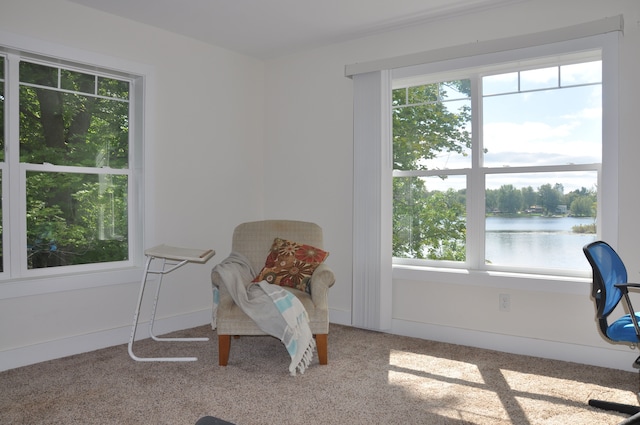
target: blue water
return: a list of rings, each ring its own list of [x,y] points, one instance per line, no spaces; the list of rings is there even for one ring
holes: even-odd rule
[[[530,217],[514,218],[486,217],[485,259],[493,265],[506,265],[522,267],[536,267],[573,270],[591,270],[582,251],[584,245],[597,239],[595,234],[580,234],[571,232],[572,226],[592,224],[594,218],[582,218],[564,217],[560,218]]]

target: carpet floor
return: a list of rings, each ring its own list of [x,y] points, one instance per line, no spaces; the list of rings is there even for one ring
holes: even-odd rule
[[[154,424],[193,425],[203,416],[213,416],[238,425],[303,424],[483,424],[492,425],[567,424],[610,425],[624,420],[625,415],[600,410],[586,405],[591,397],[633,404],[637,404],[638,374],[571,363],[510,354],[369,331],[331,324],[329,336],[329,365],[320,367],[315,359],[305,374],[293,377],[288,374],[289,356],[280,341],[270,337],[245,337],[233,339],[228,367],[218,367],[217,336],[208,326],[178,332],[173,336],[210,336],[210,342],[169,343],[144,340],[135,343],[135,351],[138,356],[198,355],[198,362],[180,363],[144,363],[131,360],[124,345],[0,372],[0,424]]]

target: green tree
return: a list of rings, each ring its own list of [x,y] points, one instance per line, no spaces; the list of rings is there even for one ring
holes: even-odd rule
[[[533,206],[537,204],[538,202],[538,195],[531,186],[527,186],[529,187],[525,187],[521,188],[523,202],[523,206],[525,209]]]
[[[465,204],[460,202],[458,193],[451,189],[445,192],[439,191],[428,192],[420,190],[417,197],[410,195],[416,185],[406,179],[402,179],[402,183],[397,184],[396,196],[402,191],[405,196],[404,200],[394,199],[394,228],[393,239],[394,255],[420,259],[441,259],[461,261],[465,258],[465,246],[466,224],[464,219],[465,209]]]
[[[590,217],[594,216],[594,202],[588,197],[576,197],[570,205],[570,211],[572,215],[579,217]]]
[[[556,184],[553,188],[550,184],[541,185],[538,191],[541,201],[541,205],[544,209],[547,215],[552,215],[556,213],[557,208],[560,204],[562,198],[561,185]]]
[[[500,211],[511,214],[519,212],[522,208],[523,203],[523,199],[522,192],[518,190],[512,185],[502,185],[498,192],[498,203]]]
[[[569,211],[573,216],[584,217],[595,217],[596,213],[595,211],[597,200],[597,194],[594,190],[590,190],[583,187],[566,194],[564,202],[569,206]]]
[[[485,212],[490,213],[499,209],[498,196],[498,190],[490,189],[485,190]]]

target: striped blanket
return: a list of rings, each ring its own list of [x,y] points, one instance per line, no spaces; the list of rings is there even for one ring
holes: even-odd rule
[[[308,315],[303,305],[293,294],[279,286],[270,284],[265,281],[254,284],[250,283],[255,274],[247,259],[241,254],[232,252],[226,259],[214,267],[213,271],[218,273],[234,301],[257,325],[262,331],[279,339],[285,346],[291,358],[289,369],[290,373],[295,376],[297,372],[303,373],[311,362],[316,345],[308,323]],[[214,318],[213,322],[215,325],[215,313],[217,309],[218,289],[214,285]]]

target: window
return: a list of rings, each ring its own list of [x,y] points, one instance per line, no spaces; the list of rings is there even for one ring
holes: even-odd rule
[[[139,78],[133,75],[70,63],[60,60],[6,52],[1,58],[0,79],[3,84],[0,93],[0,107],[3,112],[4,131],[0,132],[0,169],[2,181],[2,228],[0,269],[4,278],[10,278],[107,269],[133,264],[132,248],[139,245],[140,212],[133,200],[140,195],[140,167],[134,165],[138,162],[141,141],[134,137],[133,127],[142,119],[135,106],[138,95]]]
[[[368,62],[355,63],[345,67],[345,75],[353,79],[354,118],[353,263],[353,300],[352,317],[355,325],[377,329],[389,329],[392,325],[394,284],[401,281],[528,288],[537,291],[582,293],[590,277],[588,270],[529,266],[503,265],[488,262],[485,254],[486,222],[486,201],[491,195],[485,178],[517,177],[513,171],[525,174],[584,172],[581,168],[597,168],[597,236],[616,245],[618,234],[618,55],[618,41],[622,34],[622,16],[597,21],[540,33],[450,47]],[[480,77],[598,61],[601,65],[601,163],[595,167],[590,163],[524,167],[487,167],[483,162],[481,122],[482,82]],[[470,124],[461,114],[457,122],[460,131],[447,133],[456,136],[458,151],[447,152],[448,162],[440,169],[394,169],[393,134],[392,122],[394,102],[399,102],[397,89],[437,84],[449,92],[436,94],[442,102],[465,101],[448,95],[458,91],[470,99]],[[410,251],[400,256],[392,252],[399,242],[393,238],[412,236],[413,228],[392,234],[401,219],[395,204],[393,187],[403,178],[430,179],[450,186],[455,192],[450,194],[440,186],[441,194],[432,201],[434,205],[446,207],[450,201],[463,202],[463,213],[454,215],[455,221],[445,216],[442,224],[457,230],[458,218],[463,217],[464,257],[452,260],[419,258]],[[453,168],[454,160],[468,161],[468,168]],[[460,250],[453,242],[446,238],[446,248]],[[437,253],[444,253],[439,244],[434,247]],[[469,87],[455,81],[469,80]],[[465,129],[471,142],[466,146]]]
[[[602,171],[602,61],[600,49],[584,51],[430,73],[400,72],[393,75],[391,104],[393,149],[393,253],[395,263],[556,274],[582,275],[590,269],[580,248],[598,237],[599,231]]]

